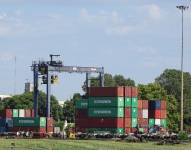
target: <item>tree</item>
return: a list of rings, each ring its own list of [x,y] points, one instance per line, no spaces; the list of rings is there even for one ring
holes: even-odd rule
[[[75,115],[75,108],[74,104],[75,106],[75,101],[80,99],[82,98],[80,94],[79,93],[75,93],[73,96],[73,98],[69,100],[65,101],[63,109],[63,116],[62,120],[66,120],[71,123],[74,123]]]
[[[161,84],[155,83],[151,83],[147,85],[141,85],[143,84],[138,85],[139,93],[139,98],[145,100],[151,100],[155,99],[162,100],[166,100],[167,104],[167,122],[168,128],[174,131],[177,131],[178,129],[178,124],[180,120],[179,117],[177,110],[177,101],[175,97],[171,95],[167,95],[167,93],[164,88],[159,85]]]
[[[115,86],[135,86],[135,82],[129,78],[127,80],[124,76],[120,75],[116,75],[113,77],[114,83],[115,81]]]
[[[181,86],[181,71],[173,69],[166,69],[159,77],[154,80],[161,85],[167,92],[168,95],[174,95],[178,103],[177,108],[177,110],[180,114],[180,104]],[[184,120],[185,126],[186,128],[190,126],[191,118],[190,119],[191,113],[191,74],[187,72],[185,72],[184,75]]]

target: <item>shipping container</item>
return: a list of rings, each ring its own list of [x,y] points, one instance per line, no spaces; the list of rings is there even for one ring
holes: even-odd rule
[[[147,119],[148,117],[148,109],[143,109],[143,114],[142,118],[143,118]]]
[[[153,100],[149,101],[149,109],[153,110],[157,109],[161,109],[161,101],[159,100]]]
[[[144,109],[148,109],[148,100],[142,100],[142,108]]]
[[[76,120],[76,124],[78,127],[91,128],[124,128],[124,119],[122,118],[90,118],[88,119],[78,119]]]
[[[122,87],[89,87],[88,89],[88,93],[89,97],[123,97],[124,95],[124,88]]]
[[[15,132],[22,131],[26,132],[29,131],[42,133],[46,133],[46,128],[44,127],[11,127],[13,128],[9,128],[8,131],[11,132]]]
[[[46,132],[49,133],[53,133],[54,131],[54,127],[52,126],[53,127],[49,126],[49,128],[47,125],[46,130]]]
[[[46,127],[46,118],[44,117],[28,118],[20,118],[16,117],[18,118],[13,118],[13,126],[16,127]]]
[[[75,112],[75,118],[88,118],[88,109],[76,109]]]
[[[137,126],[137,118],[132,118],[132,128],[136,128]]]
[[[19,117],[19,113],[18,109],[13,109],[13,117]]]
[[[155,125],[156,125],[160,126],[161,124],[161,119],[155,119]]]
[[[149,119],[149,127],[153,127],[155,124],[155,119]]]
[[[162,100],[164,101],[161,101],[161,108],[162,110],[166,110],[166,101]]]
[[[131,93],[132,93],[131,97],[138,97],[138,88],[136,87],[131,87]]]
[[[137,118],[138,116],[138,109],[136,108],[132,108],[132,113],[131,111],[132,115],[131,113],[132,118]]]
[[[129,127],[130,128],[125,128],[125,134],[127,134],[131,133],[131,128]]]
[[[131,87],[124,87],[124,92],[125,92],[124,96],[127,97],[131,98],[132,96],[132,91]]]
[[[131,133],[133,133],[137,132],[137,128],[133,127],[132,129],[131,127]]]
[[[122,97],[90,97],[88,103],[88,107],[124,107],[124,98]]]
[[[161,110],[161,119],[166,119],[167,117],[166,110]]]
[[[46,122],[46,126],[49,127],[53,127],[54,125],[54,121],[53,117],[47,117],[49,118],[45,118],[47,119]]]
[[[131,125],[132,118],[126,118],[124,119],[125,121],[125,128],[131,128],[132,124]]]
[[[90,128],[86,130],[90,133],[99,134],[103,134],[107,133],[112,134],[124,134],[124,128]]]
[[[32,113],[31,109],[25,109],[25,117],[32,117]]]
[[[154,118],[159,119],[161,118],[161,110],[156,110],[154,111],[155,115]]]
[[[138,118],[142,118],[143,114],[143,110],[142,109],[138,109]]]
[[[82,99],[80,100],[76,100],[75,103],[75,108],[78,109],[87,109],[88,107],[88,100],[86,99]]]
[[[148,119],[140,118],[138,118],[138,126],[141,128],[148,128]]]
[[[131,108],[130,107],[126,107],[125,110],[125,118],[131,118]]]
[[[138,109],[142,109],[142,100],[138,100]]]
[[[89,108],[88,111],[88,116],[91,117],[124,117],[124,108]]]
[[[12,114],[12,109],[6,109],[2,111],[1,112],[0,116],[3,118],[12,118],[13,117]]]
[[[19,117],[25,117],[25,110],[23,109],[19,109]]]
[[[165,128],[167,128],[167,120],[165,119],[161,119],[161,121],[160,125]]]
[[[132,97],[132,107],[138,107],[138,98],[136,97]]]
[[[132,101],[130,97],[125,97],[125,107],[132,107],[132,102],[131,104]]]
[[[86,133],[86,128],[75,127],[75,131],[77,132]]]

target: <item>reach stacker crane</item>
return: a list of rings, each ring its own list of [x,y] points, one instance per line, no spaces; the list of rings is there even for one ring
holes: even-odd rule
[[[32,66],[33,75],[34,89],[34,96],[33,94],[34,100],[34,114],[36,118],[38,115],[38,96],[39,92],[38,88],[39,84],[39,80],[40,76],[42,79],[42,83],[46,85],[46,117],[50,117],[50,104],[51,88],[51,84],[53,84],[58,80],[58,76],[57,75],[53,75],[54,72],[61,73],[61,72],[74,73],[86,73],[86,88],[90,87],[91,73],[97,73],[99,74],[99,78],[98,78],[100,86],[103,87],[104,85],[104,68],[102,67],[89,67],[69,66],[64,66],[63,61],[59,60],[54,60],[55,57],[60,57],[60,55],[56,55],[50,54],[50,61],[33,61]]]

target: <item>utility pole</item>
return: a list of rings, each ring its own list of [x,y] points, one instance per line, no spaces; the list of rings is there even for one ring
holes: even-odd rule
[[[184,94],[183,96],[184,92],[184,75],[183,71],[184,61],[184,11],[185,11],[190,7],[182,5],[181,6],[177,6],[178,9],[181,10],[182,16],[182,45],[181,60],[181,119],[180,130],[183,131],[184,129],[184,120],[183,122],[184,118]]]

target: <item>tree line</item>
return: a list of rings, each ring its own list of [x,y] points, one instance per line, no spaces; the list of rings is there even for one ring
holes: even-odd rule
[[[168,128],[174,131],[178,131],[180,123],[180,104],[181,82],[181,73],[179,70],[171,69],[166,69],[163,73],[156,78],[153,83],[145,84],[147,85],[141,84],[137,84],[139,91],[139,99],[148,100],[158,99],[167,101],[167,116]],[[51,96],[51,111],[52,115],[57,122],[65,120],[69,122],[74,122],[74,105],[75,101],[83,97],[79,93],[75,93],[71,99],[65,101],[63,107],[59,105],[58,101],[55,96]],[[0,110],[7,108],[25,109],[29,108],[33,109],[33,92],[29,93],[25,93],[20,95],[16,95],[10,98],[8,98],[0,102]],[[184,76],[184,116],[185,130],[191,130],[191,74],[185,71]],[[135,86],[135,81],[129,78],[126,78],[122,75],[116,75],[112,76],[111,74],[105,74],[105,86]],[[45,106],[46,100],[46,94],[41,91],[39,94],[39,99],[38,103],[39,109],[38,111],[40,116],[45,116],[46,104]],[[98,86],[99,84],[97,80],[91,80],[91,86]],[[84,85],[81,86],[84,87]]]

